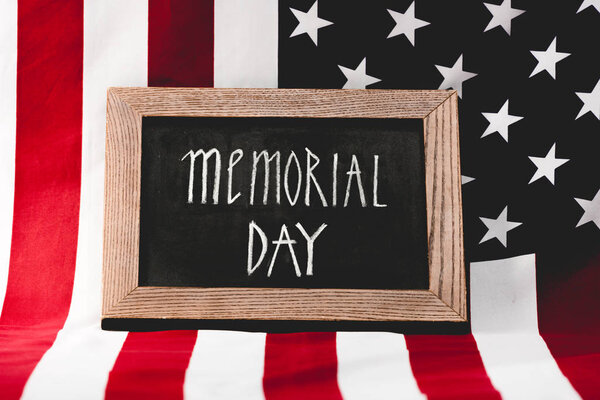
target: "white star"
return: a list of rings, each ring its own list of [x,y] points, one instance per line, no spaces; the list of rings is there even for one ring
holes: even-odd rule
[[[554,186],[555,178],[555,169],[559,167],[569,161],[569,159],[557,159],[555,156],[555,152],[556,142],[554,144],[545,157],[537,157],[529,156],[530,160],[537,166],[537,170],[531,179],[529,184],[545,176]]]
[[[498,132],[502,136],[507,143],[508,141],[508,127],[514,123],[522,119],[524,117],[518,116],[509,115],[508,111],[509,105],[509,100],[506,101],[498,113],[482,113],[483,116],[489,121],[489,125],[481,137],[484,137],[492,133]]]
[[[546,51],[531,51],[532,55],[538,60],[538,63],[532,72],[530,76],[531,77],[535,75],[544,70],[545,70],[550,74],[552,78],[556,79],[556,63],[557,63],[570,55],[570,53],[564,53],[556,51],[556,43],[557,39],[556,36],[549,46]]]
[[[506,32],[509,36],[511,33],[511,21],[526,11],[522,10],[511,8],[511,0],[503,0],[502,4],[500,5],[485,3],[484,4],[490,12],[492,14],[492,18],[487,26],[484,31],[485,32],[490,30],[500,25]]]
[[[593,6],[599,13],[600,11],[600,0],[584,0],[581,5],[577,12],[578,13],[591,6]]]
[[[343,66],[339,65],[338,66],[347,79],[346,83],[344,84],[343,89],[365,89],[367,86],[380,81],[380,79],[370,76],[366,74],[366,58],[364,58],[358,66],[353,70]]]
[[[576,118],[577,119],[588,112],[592,112],[600,121],[600,78],[591,93],[585,93],[577,92],[576,94],[584,103],[579,113]]]
[[[401,13],[388,9],[388,11],[397,24],[389,34],[388,38],[404,34],[413,46],[416,44],[414,43],[415,37],[415,30],[425,26],[429,25],[429,22],[415,18],[415,3],[413,2],[408,8],[405,13]]]
[[[523,224],[519,222],[512,222],[507,220],[507,208],[506,206],[497,219],[492,219],[480,217],[480,220],[485,224],[488,229],[487,233],[484,236],[479,243],[485,242],[494,238],[498,239],[503,245],[505,247],[507,247],[507,232]]]
[[[594,222],[599,229],[600,227],[600,189],[596,194],[592,200],[588,200],[575,198],[575,199],[584,210],[584,214],[578,222],[577,227],[578,227],[588,222]]]
[[[290,9],[298,21],[298,24],[290,36],[293,37],[305,33],[311,38],[315,45],[318,45],[318,29],[334,24],[332,22],[319,18],[317,14],[318,6],[318,0],[317,0],[306,13],[292,8]]]
[[[439,72],[443,75],[444,79],[439,89],[448,89],[452,88],[458,91],[458,96],[462,98],[462,86],[463,82],[476,76],[478,74],[469,72],[463,71],[463,55],[461,54],[458,59],[452,67],[446,67],[438,65],[435,65]]]
[[[475,178],[474,177],[470,177],[462,175],[461,178],[461,184],[463,185],[475,180]]]

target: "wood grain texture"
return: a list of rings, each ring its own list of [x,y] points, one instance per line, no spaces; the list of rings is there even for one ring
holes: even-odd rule
[[[280,320],[320,320],[393,321],[426,320],[455,321],[460,320],[459,316],[429,290],[374,290],[271,288],[181,288],[159,287],[138,287],[104,317],[123,318],[148,318],[257,319]]]
[[[103,318],[250,319],[388,321],[465,321],[467,317],[467,299],[463,245],[457,102],[456,91],[348,90],[286,89],[141,88],[110,88],[108,93],[105,188],[103,291]],[[310,289],[286,288],[220,288],[138,287],[140,183],[141,171],[141,120],[143,116],[359,118],[405,118],[424,119],[427,221],[429,250],[430,290]]]
[[[107,312],[124,298],[138,285],[140,184],[141,158],[141,116],[114,93],[109,91],[107,107],[107,128],[105,158],[104,227],[103,260],[103,313]]]
[[[261,89],[167,88],[113,88],[109,89],[142,116],[225,117],[229,116],[248,117],[300,117],[323,118],[424,118],[434,109],[451,95],[454,91],[345,90],[339,89]]]
[[[466,282],[464,262],[462,207],[458,123],[458,96],[454,94],[442,103],[424,119],[426,187],[430,277],[430,290],[462,317],[467,319],[466,296]]]

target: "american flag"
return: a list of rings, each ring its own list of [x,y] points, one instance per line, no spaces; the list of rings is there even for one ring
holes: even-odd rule
[[[292,399],[483,399],[600,399],[600,56],[600,0],[540,1],[512,0],[456,1],[410,0],[351,1],[317,0],[1,0],[0,7],[0,398],[62,399],[129,398]],[[168,86],[456,89],[459,93],[466,254],[469,261],[471,331],[458,335],[421,335],[384,332],[320,332],[281,334],[234,331],[188,330],[148,332],[112,332],[100,330],[103,185],[106,91],[109,86]]]

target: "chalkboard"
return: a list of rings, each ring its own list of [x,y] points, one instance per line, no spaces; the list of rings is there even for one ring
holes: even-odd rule
[[[458,119],[458,97],[456,91],[173,88],[109,88],[107,95],[107,125],[105,165],[102,321],[119,320],[118,326],[133,330],[137,324],[126,321],[171,320],[233,321],[231,327],[236,321],[409,322],[461,323],[467,320],[467,287],[464,257]]]
[[[356,288],[373,289],[427,289],[429,284],[426,229],[423,122],[415,119],[203,118],[177,117],[145,117],[142,122],[142,141],[139,286]],[[277,245],[283,227],[294,243]],[[322,227],[314,241],[309,238]]]

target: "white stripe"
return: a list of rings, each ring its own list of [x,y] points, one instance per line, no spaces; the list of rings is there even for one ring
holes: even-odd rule
[[[264,399],[262,381],[264,370],[264,363],[266,335],[262,333],[256,333],[225,331],[199,331],[195,345],[186,374],[184,386],[184,395],[186,399],[255,399],[260,400]]]
[[[278,0],[214,0],[214,87],[277,87],[278,23]]]
[[[421,393],[418,387],[410,365],[409,356],[404,336],[399,334],[379,332],[338,332],[336,336],[338,364],[338,383],[344,400],[363,399],[426,399],[425,395]]]
[[[2,0],[0,4],[0,313],[2,309],[6,291],[8,275],[11,243],[14,194],[15,155],[16,135],[16,75],[17,53],[17,0]]]
[[[84,327],[64,329],[59,332],[53,345],[44,355],[34,370],[27,383],[21,399],[70,399],[74,400],[83,399],[103,399],[108,376],[124,340],[126,333],[122,332],[102,332],[98,324]]]
[[[505,399],[578,399],[579,396],[559,369],[546,344],[539,334],[537,320],[536,281],[535,255],[531,254],[502,260],[471,263],[470,283],[471,295],[471,327],[484,365],[492,383]]]
[[[101,294],[104,156],[106,90],[110,86],[147,86],[147,25],[148,17],[147,2],[136,0],[84,0],[84,45],[82,175],[78,245],[73,292],[69,314],[64,328],[59,334],[54,344],[38,364],[25,388],[24,398],[103,399],[109,373],[126,337],[126,332],[105,332],[100,330]]]

